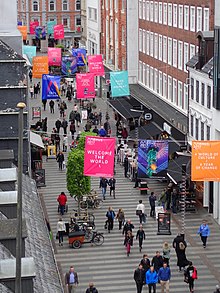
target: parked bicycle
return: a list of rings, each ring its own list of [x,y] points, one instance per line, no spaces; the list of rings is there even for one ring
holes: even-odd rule
[[[69,233],[69,246],[70,244],[73,248],[78,249],[82,246],[83,243],[93,243],[97,246],[99,246],[103,244],[104,242],[104,238],[103,233],[101,233],[94,231],[92,233],[92,238],[86,241],[85,240],[85,232],[83,231],[79,231],[77,232],[73,232]]]

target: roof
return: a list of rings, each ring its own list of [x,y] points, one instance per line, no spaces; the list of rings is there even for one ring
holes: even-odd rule
[[[124,119],[135,118],[139,118],[141,113],[139,112],[134,112],[130,110],[133,108],[132,104],[129,103],[128,98],[117,98],[119,99],[109,100],[108,102],[113,109],[121,115]]]
[[[213,75],[213,69],[214,57],[212,57],[202,68],[201,70],[205,73],[211,76]]]
[[[4,192],[0,192],[0,205],[11,204],[17,204],[17,191],[2,191]]]
[[[21,56],[15,51],[5,43],[1,40],[0,41],[0,64],[2,60],[3,61],[10,61],[14,60],[18,61],[25,62],[25,61],[22,56]]]
[[[30,132],[30,143],[34,145],[43,149],[44,149],[44,144],[43,144],[41,136],[31,131]]]
[[[15,218],[16,219],[11,219],[1,220],[0,223],[0,240],[15,239],[16,239],[17,227],[17,219]],[[27,237],[27,233],[26,222],[23,218],[22,225],[22,237],[25,238]]]
[[[198,39],[199,36],[204,39],[214,39],[214,31],[199,31],[196,36]]]
[[[186,164],[186,177],[189,178],[191,173],[191,157],[182,155],[183,156],[180,156],[174,160],[170,160],[168,166],[167,172],[167,176],[176,184],[181,181],[182,181],[182,165],[185,164]]]
[[[138,128],[138,135],[139,139],[157,139],[157,136],[161,134],[162,131],[153,123],[149,123],[149,124],[139,127]],[[132,130],[129,134],[130,137],[134,139],[136,139],[136,130]]]
[[[186,66],[190,67],[191,68],[195,68],[199,61],[199,58],[197,54],[193,56],[186,64]]]
[[[0,182],[7,182],[16,181],[17,179],[17,172],[16,168],[7,168],[3,169],[0,169]]]

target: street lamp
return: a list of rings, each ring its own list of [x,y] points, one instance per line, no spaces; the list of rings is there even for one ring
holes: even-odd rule
[[[21,266],[22,244],[22,185],[23,163],[23,130],[24,126],[23,119],[23,113],[25,106],[26,108],[26,103],[20,102],[16,105],[19,110],[18,121],[18,178],[17,182],[18,186],[17,199],[17,225],[16,246],[16,270],[15,289],[15,293],[22,293],[21,282]]]
[[[182,178],[181,195],[181,211],[182,225],[181,234],[184,238],[185,232],[185,214],[186,198],[186,164],[182,164]]]

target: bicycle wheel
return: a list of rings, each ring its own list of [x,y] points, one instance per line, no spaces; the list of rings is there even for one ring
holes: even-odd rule
[[[87,202],[85,201],[81,201],[80,204],[80,208],[82,209],[86,209],[87,207]]]
[[[95,218],[95,217],[92,213],[88,213],[88,221],[90,222],[94,222]]]
[[[103,201],[100,199],[96,199],[94,205],[95,208],[101,208],[103,204]]]
[[[101,246],[104,242],[104,236],[100,234],[98,234],[94,237],[93,242],[96,246]]]
[[[85,239],[89,241],[92,240],[93,234],[94,233],[90,230],[86,230],[85,237]]]

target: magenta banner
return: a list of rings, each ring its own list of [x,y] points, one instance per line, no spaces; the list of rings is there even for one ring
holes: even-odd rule
[[[64,39],[64,26],[61,24],[57,25],[55,25],[54,28],[54,39]]]
[[[86,73],[84,74],[76,74],[76,78],[77,94],[77,99],[95,98],[95,87],[94,74],[92,73]]]
[[[105,74],[104,69],[102,55],[91,55],[89,56],[88,57],[88,62],[89,72],[92,73],[93,73],[98,76],[103,76]]]
[[[114,173],[114,162],[115,142],[115,138],[109,138],[93,137],[87,136],[86,139],[85,147],[84,168],[84,175],[88,176],[101,177],[113,177]]]
[[[61,48],[52,48],[48,47],[48,62],[49,66],[61,66]]]
[[[31,22],[30,23],[30,33],[31,35],[35,35],[35,28],[39,26],[39,22],[37,21],[33,21]]]

